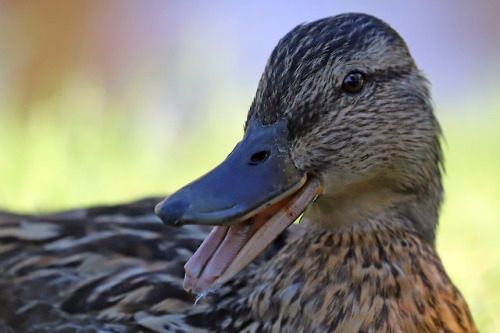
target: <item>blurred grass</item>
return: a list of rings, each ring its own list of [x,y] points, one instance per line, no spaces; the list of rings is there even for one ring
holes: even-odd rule
[[[492,109],[490,113],[486,113],[479,117],[468,112],[466,119],[459,117],[446,117],[440,120],[446,137],[444,145],[446,162],[446,174],[444,178],[445,200],[443,205],[437,239],[438,250],[448,272],[457,286],[464,295],[473,312],[474,318],[481,332],[500,332],[500,294],[499,290],[500,274],[500,172],[500,117],[498,111]]]
[[[13,211],[32,212],[49,211],[107,203],[114,203],[136,199],[146,196],[165,195],[205,172],[222,160],[241,137],[244,114],[235,116],[220,110],[225,101],[212,106],[212,116],[197,123],[183,137],[190,138],[181,143],[175,137],[168,142],[162,134],[139,124],[120,110],[125,106],[102,101],[95,92],[87,92],[88,98],[79,98],[80,103],[65,102],[60,99],[48,99],[35,105],[27,118],[5,112],[0,114],[0,208]],[[483,332],[500,332],[500,295],[497,290],[500,279],[500,243],[498,239],[500,228],[498,210],[500,199],[500,178],[497,173],[500,162],[500,118],[493,113],[489,122],[461,120],[457,117],[442,117],[441,122],[445,133],[446,171],[445,179],[446,197],[438,234],[438,248],[448,272],[468,301],[479,329]],[[226,126],[221,130],[220,124],[235,124],[230,129]]]
[[[241,137],[243,118],[236,120],[239,125],[232,131],[219,131],[217,121],[209,115],[184,131],[180,137],[173,137],[164,132],[170,130],[169,119],[163,119],[165,126],[158,124],[152,128],[134,118],[126,107],[117,103],[103,102],[96,92],[83,92],[84,98],[78,98],[78,104],[74,101],[65,102],[58,98],[49,99],[35,104],[27,117],[17,116],[13,113],[0,113],[0,209],[25,212],[47,212],[99,204],[109,204],[139,199],[146,196],[163,196],[177,189],[218,164],[230,151]],[[232,121],[230,115],[224,121]],[[210,108],[219,109],[216,104]],[[182,144],[178,144],[181,136]]]

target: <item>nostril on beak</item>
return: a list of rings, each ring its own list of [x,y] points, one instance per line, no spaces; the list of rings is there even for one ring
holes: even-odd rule
[[[252,155],[249,162],[248,163],[249,165],[254,166],[261,164],[266,161],[269,157],[271,153],[270,151],[264,150],[265,151],[260,151]]]
[[[172,226],[182,226],[183,224],[181,219],[184,214],[189,206],[189,201],[179,200],[170,201],[167,197],[167,199],[163,201],[156,205],[155,210],[155,214],[161,219],[164,224]]]

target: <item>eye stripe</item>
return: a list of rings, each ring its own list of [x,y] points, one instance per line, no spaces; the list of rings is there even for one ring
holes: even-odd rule
[[[375,71],[369,74],[368,77],[370,81],[381,83],[392,81],[397,79],[401,79],[405,77],[410,74],[411,70],[405,67],[391,67],[393,68],[388,68]]]

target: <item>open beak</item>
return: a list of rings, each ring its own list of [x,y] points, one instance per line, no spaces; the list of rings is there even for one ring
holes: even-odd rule
[[[223,163],[205,175],[182,188],[156,206],[155,211],[165,224],[173,226],[181,226],[187,224],[199,224],[216,226],[190,260],[185,265],[186,272],[184,286],[185,290],[195,293],[201,293],[220,287],[244,268],[262,252],[287,228],[297,219],[322,191],[322,186],[319,180],[299,171],[291,160],[289,151],[288,130],[284,120],[268,125],[261,125],[253,118],[249,124],[244,137]]]

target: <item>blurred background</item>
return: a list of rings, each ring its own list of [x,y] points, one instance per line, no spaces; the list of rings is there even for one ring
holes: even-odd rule
[[[468,1],[460,0],[405,2],[371,1],[344,2],[328,1],[257,1],[237,2],[215,1],[132,1],[54,0],[50,1],[0,0],[0,208],[18,212],[46,212],[105,203],[118,203],[148,196],[165,195],[211,169],[227,155],[243,134],[243,123],[268,56],[280,38],[297,24],[349,11],[365,12],[383,18],[405,38],[417,63],[431,81],[437,114],[445,134],[446,174],[445,178],[446,196],[436,243],[447,270],[468,301],[481,332],[500,332],[500,175],[500,82],[500,2],[495,0]]]

